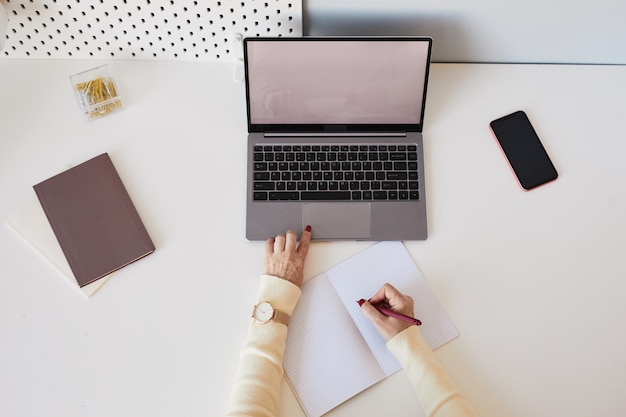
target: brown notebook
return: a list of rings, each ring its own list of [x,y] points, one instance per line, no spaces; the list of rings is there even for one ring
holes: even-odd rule
[[[79,286],[84,286],[153,252],[155,248],[108,154],[104,153],[38,184],[33,187],[57,239]]]

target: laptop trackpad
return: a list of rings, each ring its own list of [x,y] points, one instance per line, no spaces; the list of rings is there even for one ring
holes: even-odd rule
[[[307,225],[311,225],[313,229],[313,239],[367,239],[371,237],[370,230],[370,218],[371,212],[369,203],[329,203],[303,203],[303,227]]]

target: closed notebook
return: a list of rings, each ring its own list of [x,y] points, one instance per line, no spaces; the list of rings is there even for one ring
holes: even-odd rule
[[[40,204],[34,195],[28,202],[19,208],[7,219],[6,224],[12,229],[39,253],[63,275],[71,285],[82,292],[85,296],[90,297],[96,293],[113,274],[104,277],[84,286],[79,287],[68,263]]]
[[[48,220],[79,286],[85,286],[153,252],[155,247],[108,154],[104,153],[33,186]]]

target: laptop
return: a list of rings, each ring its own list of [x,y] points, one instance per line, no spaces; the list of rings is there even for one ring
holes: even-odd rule
[[[299,232],[311,224],[315,240],[425,240],[427,236],[426,196],[422,129],[433,39],[425,37],[253,37],[243,39],[248,131],[248,151],[246,239],[263,240],[290,229]]]

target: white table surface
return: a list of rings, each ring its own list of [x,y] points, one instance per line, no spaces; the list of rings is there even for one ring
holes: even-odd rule
[[[264,244],[244,239],[246,118],[243,84],[234,82],[232,64],[124,61],[109,61],[126,107],[122,112],[91,122],[82,119],[68,77],[102,62],[96,60],[0,60],[0,326],[0,416],[204,416],[224,415],[262,266]],[[425,241],[404,243],[462,336],[437,351],[437,356],[482,416],[559,416],[626,415],[626,219],[624,120],[626,116],[626,66],[480,65],[433,64],[424,129],[430,237]],[[120,271],[89,301],[3,222],[34,195],[32,185],[102,152],[109,152],[157,247],[156,253]],[[557,182],[524,193],[517,185],[487,126],[490,120],[519,109],[526,110],[561,175]],[[328,417],[393,415],[397,417],[422,416],[420,405],[403,373],[398,373],[330,412]],[[313,244],[305,273],[308,280],[374,243],[370,242],[320,242]],[[304,416],[288,386],[283,384],[281,417]],[[227,172],[232,181],[210,180],[212,174]]]

